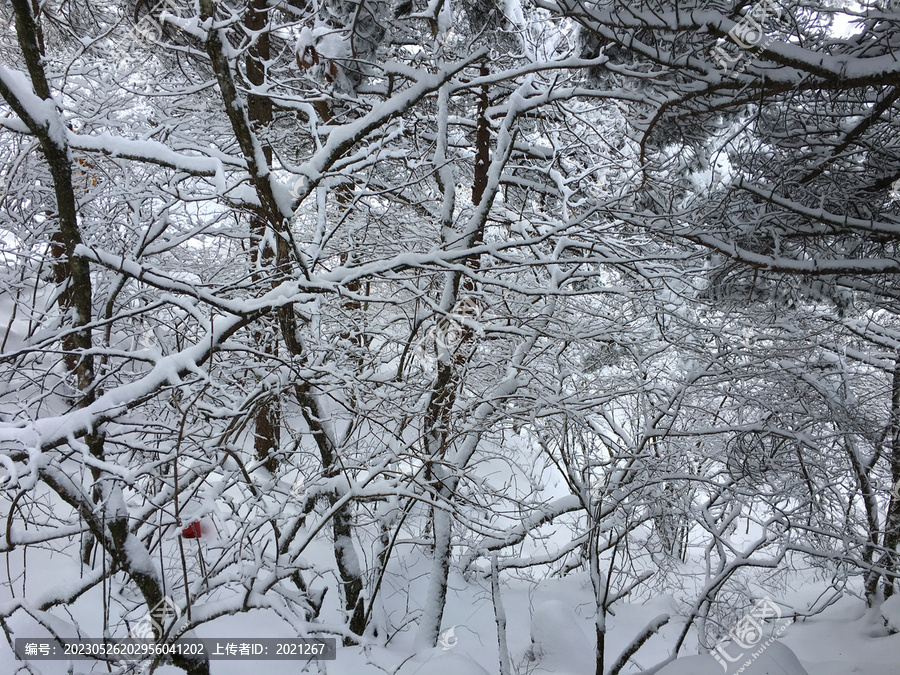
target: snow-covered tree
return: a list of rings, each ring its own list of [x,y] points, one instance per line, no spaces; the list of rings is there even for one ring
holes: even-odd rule
[[[606,653],[606,617],[615,602],[677,587],[686,607],[674,656],[692,625],[712,636],[724,597],[750,596],[752,569],[786,569],[794,555],[813,556],[834,575],[863,574],[870,603],[895,590],[900,523],[900,384],[895,290],[896,258],[896,18],[889,8],[864,7],[851,36],[833,34],[831,6],[791,2],[438,2],[253,0],[79,3],[13,1],[0,11],[9,29],[0,45],[2,299],[0,457],[8,519],[1,543],[11,570],[0,622],[6,628],[26,615],[52,632],[68,625],[78,597],[96,599],[105,635],[124,636],[139,624],[169,643],[220,617],[262,608],[275,613],[299,636],[337,636],[347,645],[382,641],[414,624],[418,648],[434,647],[440,635],[451,569],[490,580],[499,617],[500,574],[588,572],[595,623],[597,675],[616,675],[670,617],[658,616],[618,656]],[[36,552],[67,560],[78,582],[38,594],[29,586],[23,561]],[[425,568],[428,581],[401,618],[384,609],[411,560]],[[683,581],[678,566],[702,560],[697,587]],[[207,662],[178,658],[174,665],[196,674],[213,672]]]

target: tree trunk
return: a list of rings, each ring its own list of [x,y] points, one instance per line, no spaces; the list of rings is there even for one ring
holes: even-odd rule
[[[426,458],[424,476],[426,483],[434,485],[436,494],[445,502],[450,503],[455,493],[457,479],[446,470],[445,462],[449,444],[451,416],[455,403],[460,374],[471,353],[474,336],[470,329],[462,328],[458,343],[451,345],[436,344],[437,369],[423,425]],[[452,517],[448,509],[432,508],[433,558],[425,607],[416,640],[419,647],[434,647],[437,643],[446,597],[452,544],[451,531]],[[490,130],[487,112],[489,103],[487,85],[480,92],[477,111],[476,150],[472,195],[473,205],[477,207],[484,198],[488,183],[488,172],[490,165]],[[447,275],[442,302],[443,311],[451,313],[459,302],[461,294],[476,291],[475,285],[469,277],[453,271]],[[486,208],[479,225],[465,243],[470,247],[482,242],[487,215]],[[466,266],[476,272],[480,266],[478,256],[470,256],[465,259]],[[453,201],[453,187],[444,185],[445,201]],[[487,62],[481,61],[480,76],[489,75]],[[439,183],[444,180],[438,169]],[[447,104],[442,98],[442,107]]]
[[[362,636],[366,627],[366,619],[363,574],[352,538],[352,518],[347,504],[332,516],[332,531],[334,539],[334,553],[343,592],[344,608],[348,618],[348,627],[351,633]],[[319,449],[323,470],[323,477],[327,479],[340,476],[341,468],[334,441],[330,437],[321,423],[321,412],[313,394],[306,386],[297,386],[297,398],[308,426]],[[336,492],[332,491],[327,494],[329,505],[334,505],[341,496]],[[344,645],[355,644],[355,639],[345,636]]]
[[[884,599],[889,598],[895,593],[897,573],[900,566],[898,562],[898,545],[900,545],[900,499],[896,495],[897,490],[893,489],[891,495],[886,520],[884,540],[885,553],[881,562],[882,566],[889,571],[885,573],[884,588]],[[892,381],[891,417],[891,459],[892,485],[896,486],[900,481],[900,356],[894,366]]]
[[[434,533],[434,546],[432,560],[432,567],[429,577],[428,588],[422,617],[416,639],[416,646],[420,648],[434,647],[437,643],[445,605],[450,563],[451,547],[451,515],[445,509],[433,509],[432,522]]]
[[[880,522],[877,498],[870,477],[872,462],[864,464],[851,438],[848,437],[844,443],[854,472],[856,476],[858,488],[864,504],[867,529],[867,539],[862,558],[864,563],[869,566],[873,565],[875,552],[879,545],[880,531]],[[865,576],[864,588],[867,605],[871,607],[876,599],[878,582],[880,575],[873,570],[869,569]],[[880,449],[875,457],[880,453]]]
[[[269,471],[274,473],[279,465],[277,454],[280,448],[281,434],[281,406],[277,395],[265,399],[258,407],[255,416],[254,450],[257,457]],[[252,86],[262,86],[265,82],[265,61],[270,58],[270,42],[268,33],[264,32],[268,19],[267,4],[266,0],[252,0],[244,17],[244,26],[250,31],[258,33],[255,44],[249,49],[245,58],[245,67],[248,80]],[[266,276],[271,277],[271,267],[276,256],[270,247],[264,245],[268,222],[264,213],[258,211],[251,214],[250,231],[251,278],[255,284],[264,283]],[[272,122],[273,112],[271,100],[267,97],[250,93],[248,97],[248,118],[254,131],[259,135]],[[278,352],[278,342],[271,338],[264,327],[253,332],[258,347],[264,354],[276,356]],[[271,146],[264,144],[263,153],[267,164],[271,164],[273,155]]]

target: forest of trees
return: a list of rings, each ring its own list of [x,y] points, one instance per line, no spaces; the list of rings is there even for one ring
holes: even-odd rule
[[[6,598],[0,605],[0,627],[25,614],[54,634],[93,596],[106,635],[119,636],[169,597],[180,610],[153,623],[154,638],[167,642],[219,617],[270,609],[301,636],[331,636],[350,648],[409,632],[422,649],[437,643],[451,571],[473,580],[589,573],[595,607],[596,675],[631,672],[628,659],[667,620],[680,626],[673,659],[691,628],[711,642],[755,601],[748,589],[762,578],[775,589],[791,568],[814,567],[834,591],[803,611],[814,614],[854,585],[873,606],[900,590],[900,218],[900,3],[881,0],[338,0],[10,0],[0,6],[0,500]],[[606,618],[613,603],[662,590],[685,597],[683,616],[659,617],[622,654],[605,649]],[[56,594],[29,584],[25,565],[44,556],[67,560],[80,574]],[[404,564],[427,560],[427,593],[405,599],[406,615],[384,611],[384,599],[405,593]],[[193,524],[217,543],[202,554],[180,532]],[[192,675],[215,674],[209,663],[179,656],[173,663]]]

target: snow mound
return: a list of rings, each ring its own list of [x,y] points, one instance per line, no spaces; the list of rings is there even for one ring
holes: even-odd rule
[[[884,618],[885,624],[892,633],[896,633],[900,632],[900,595],[895,594],[881,605],[880,609],[882,617]]]
[[[740,671],[741,675],[809,675],[792,650],[782,643],[775,640],[762,653],[741,670],[741,668],[751,657],[753,650],[749,650],[745,658],[737,660],[724,671],[720,663],[712,656],[707,654],[680,658],[658,671],[657,675],[733,675]],[[729,647],[729,653],[738,653],[733,647]]]
[[[489,675],[488,671],[471,658],[462,654],[452,653],[447,653],[435,657],[428,660],[417,669],[410,671],[410,675]]]
[[[557,675],[592,672],[594,641],[587,636],[581,626],[584,621],[566,604],[558,600],[549,600],[537,606],[531,619],[531,637],[532,645],[529,656],[540,665],[535,672],[551,672]]]

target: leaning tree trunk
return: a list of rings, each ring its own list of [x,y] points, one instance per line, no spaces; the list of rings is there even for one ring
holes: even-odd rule
[[[900,544],[900,500],[897,496],[898,491],[896,487],[892,490],[886,519],[884,543],[885,552],[880,565],[885,568],[884,595],[885,599],[891,597],[895,592],[898,573],[900,553],[897,548]],[[894,367],[892,382],[891,417],[891,455],[892,486],[900,485],[900,357],[899,355]]]

